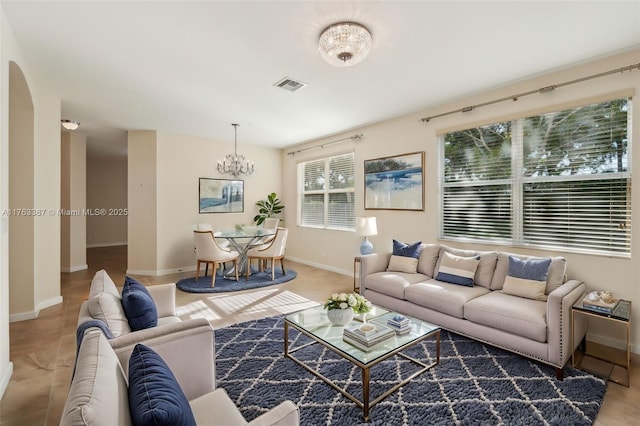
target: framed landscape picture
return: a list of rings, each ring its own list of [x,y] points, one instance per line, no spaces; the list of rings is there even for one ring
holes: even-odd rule
[[[215,179],[211,178],[199,178],[199,213],[235,213],[244,211],[244,180]]]
[[[424,151],[374,159],[364,161],[365,191],[365,210],[387,209],[392,210],[409,210],[424,211]]]

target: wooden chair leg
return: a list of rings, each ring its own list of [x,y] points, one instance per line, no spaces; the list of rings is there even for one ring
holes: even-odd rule
[[[212,273],[212,278],[211,287],[214,287],[215,285],[216,272],[217,268],[217,263],[215,262],[213,262]]]
[[[271,261],[272,279],[273,282],[275,279],[275,258],[272,258]]]
[[[238,268],[238,261],[237,257],[234,261],[234,265],[235,279],[237,281],[239,281]]]
[[[250,259],[248,256],[247,261],[245,276],[245,281],[248,281],[250,273],[251,263],[251,257]]]
[[[284,258],[280,258],[281,267],[283,275],[283,276],[286,275],[284,265]]]
[[[205,278],[208,274],[208,269],[209,263],[205,263]]]
[[[197,266],[196,271],[195,281],[197,281],[199,277],[200,268],[201,264],[202,263],[198,260],[197,262]]]

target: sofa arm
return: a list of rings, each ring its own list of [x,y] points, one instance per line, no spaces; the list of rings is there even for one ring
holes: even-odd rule
[[[297,406],[290,401],[287,400],[251,421],[247,425],[254,426],[299,426],[299,411]]]
[[[152,285],[146,287],[154,301],[157,309],[159,318],[172,316],[176,316],[176,304],[175,299],[176,287],[175,283],[170,283],[166,284]]]
[[[359,280],[361,284],[362,289],[365,283],[364,279],[366,276],[376,272],[382,272],[386,270],[388,266],[391,255],[391,253],[374,253],[372,254],[359,256],[360,262]]]
[[[577,280],[569,280],[553,291],[548,295],[547,310],[547,319],[549,350],[549,360],[559,366],[563,366],[570,357],[572,353],[583,338],[585,333],[585,327],[575,327],[577,328],[574,338],[574,342],[570,342],[571,330],[571,307],[582,297],[586,291],[585,284]]]
[[[211,392],[215,389],[215,341],[214,330],[205,318],[197,318],[137,331],[109,340],[111,345],[118,357],[125,374],[128,375],[128,366],[131,353],[137,343],[145,344],[157,352],[167,364],[176,377],[187,398],[191,400]]]

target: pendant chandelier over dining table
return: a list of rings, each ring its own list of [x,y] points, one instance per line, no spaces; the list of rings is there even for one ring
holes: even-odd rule
[[[226,156],[223,161],[217,161],[217,171],[223,174],[229,174],[234,177],[251,175],[254,171],[254,163],[249,161],[242,155],[238,155],[237,150],[237,129],[240,124],[233,123],[232,125],[234,128],[235,132],[234,153]]]

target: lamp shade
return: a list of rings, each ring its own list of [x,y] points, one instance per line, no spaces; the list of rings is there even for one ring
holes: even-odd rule
[[[356,227],[356,231],[357,235],[368,236],[377,235],[377,228],[376,217],[361,217],[357,218]]]

